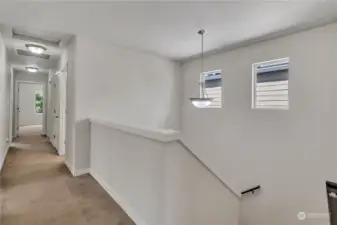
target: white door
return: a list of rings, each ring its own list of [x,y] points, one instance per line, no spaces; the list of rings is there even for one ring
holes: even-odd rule
[[[55,148],[58,149],[59,123],[59,103],[58,84],[58,78],[57,76],[53,76],[51,82],[51,90],[52,108],[53,127],[53,130],[51,140],[52,143]]]
[[[18,113],[18,126],[41,125],[42,127],[43,121],[43,84],[33,83],[28,83],[20,82],[18,86],[18,105],[17,109]]]
[[[66,133],[65,135],[66,127],[66,84],[67,72],[61,72],[52,77],[51,83],[52,81],[52,88],[51,92],[53,116],[53,132],[52,143],[57,150],[60,156],[65,154],[65,141]]]
[[[58,142],[59,142],[58,146],[58,150],[60,155],[64,155],[65,153],[66,132],[66,89],[67,73],[65,72],[61,72],[57,75],[58,79],[58,83],[59,103],[59,128],[58,133],[59,137]]]

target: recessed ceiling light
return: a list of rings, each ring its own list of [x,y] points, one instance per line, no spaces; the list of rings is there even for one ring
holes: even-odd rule
[[[38,68],[34,67],[27,66],[26,68],[27,72],[34,73],[38,72],[40,70]]]
[[[33,53],[37,54],[41,54],[48,49],[45,48],[45,47],[38,45],[31,44],[27,44],[25,45],[27,49]]]

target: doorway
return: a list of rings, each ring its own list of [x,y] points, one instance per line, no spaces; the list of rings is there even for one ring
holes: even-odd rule
[[[33,130],[42,134],[44,129],[45,107],[45,86],[43,83],[22,81],[18,81],[16,84],[16,100],[15,106],[16,110],[15,123],[15,136],[19,136],[21,130],[27,131],[28,130]]]

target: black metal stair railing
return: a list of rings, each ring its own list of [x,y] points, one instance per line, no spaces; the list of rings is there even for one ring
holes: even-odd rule
[[[243,191],[242,190],[241,195],[242,195],[252,192],[250,193],[254,194],[254,192],[262,188],[260,187],[262,186],[258,185],[256,186],[251,188]]]

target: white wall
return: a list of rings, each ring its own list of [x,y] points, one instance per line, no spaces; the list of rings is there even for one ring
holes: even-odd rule
[[[67,66],[68,71],[66,89],[66,106],[67,110],[66,117],[66,141],[65,160],[69,167],[75,167],[75,156],[74,158],[75,150],[75,142],[74,138],[75,134],[75,114],[76,110],[75,93],[76,86],[75,85],[76,80],[75,73],[76,69],[75,66],[75,59],[77,52],[76,42],[76,38],[73,38],[67,47],[67,50],[62,54],[60,62],[61,62],[60,67],[64,67],[68,62],[68,68]]]
[[[43,86],[42,84],[30,83],[26,83],[23,82],[19,83],[19,106],[20,110],[19,115],[19,126],[36,125],[42,125],[43,119],[43,114],[41,113],[36,113],[35,110],[35,95],[37,92],[41,92],[43,96]]]
[[[72,166],[76,165],[85,165],[85,162],[75,162],[75,161],[88,158],[90,153],[84,149],[79,152],[78,158],[75,153],[76,146],[75,137],[75,122],[90,117],[99,118],[103,120],[110,120],[117,121],[122,124],[129,124],[134,126],[138,126],[156,128],[177,128],[179,125],[179,117],[178,84],[177,79],[179,67],[174,62],[152,55],[120,47],[117,47],[110,44],[94,41],[78,35],[69,45],[66,53],[63,54],[60,61],[60,65],[64,64],[68,60],[67,101],[67,137],[66,162]]]
[[[319,213],[328,213],[325,186],[325,180],[337,181],[336,162],[337,157],[336,132],[337,103],[336,99],[337,89],[336,75],[337,67],[337,23],[327,26],[268,41],[210,56],[205,61],[206,70],[221,69],[223,77],[223,109],[195,109],[187,99],[197,92],[198,87],[194,84],[198,80],[200,65],[198,60],[186,63],[182,66],[183,84],[182,125],[183,139],[193,151],[225,181],[238,191],[260,184],[262,188],[261,192],[255,196],[242,198],[241,224],[250,225],[272,224],[273,225],[298,224],[297,213],[301,211]],[[281,58],[290,57],[289,93],[290,107],[289,111],[275,110],[251,110],[251,88],[252,64],[258,62]],[[328,219],[317,219],[305,222],[308,224],[329,224]]]
[[[176,78],[178,75],[178,68],[174,62],[152,55],[111,45],[111,44],[94,41],[83,37],[77,37],[76,74],[76,119],[82,119],[88,117],[94,117],[109,120],[118,121],[123,124],[127,124],[155,128],[178,128],[178,98]]]
[[[87,171],[90,167],[90,127],[90,123],[89,119],[84,119],[86,120],[81,120],[76,122],[75,127],[75,137],[74,137],[76,145],[75,148],[76,161],[75,162],[74,168],[70,168],[73,170],[73,173],[81,173],[81,171]]]
[[[6,49],[3,43],[2,37],[0,32],[0,169],[1,171],[7,152],[8,143],[7,141],[9,137],[9,114],[10,110],[9,109],[10,103],[9,105],[10,87],[10,78],[9,74],[10,74],[9,68],[7,64],[6,51]]]
[[[128,205],[127,209],[124,208],[127,213],[129,208],[133,209],[130,217],[134,219],[136,224],[145,225],[151,225],[164,224],[164,207],[165,203],[164,180],[164,174],[165,154],[162,143],[125,133],[100,125],[91,123],[91,173],[100,180],[106,182],[117,195],[115,197],[117,201],[122,199],[122,207]]]
[[[178,135],[170,130],[162,130],[158,131],[132,127],[92,120],[91,125],[90,147],[91,151],[90,170],[93,176],[113,197],[138,225],[202,225],[206,224],[221,225],[239,225],[239,199],[209,171],[189,152],[177,141]]]
[[[166,208],[165,216],[167,225],[202,225],[208,224],[217,225],[239,225],[240,202],[237,196],[232,192],[222,183],[207,169],[187,150],[177,141],[165,145],[165,158],[166,162],[165,185],[165,192],[166,196],[165,200]]]

